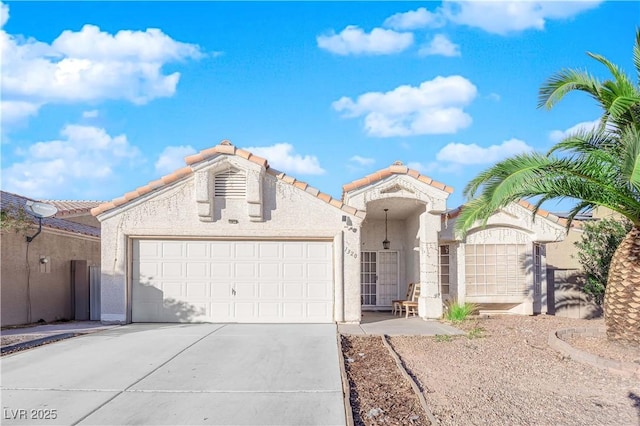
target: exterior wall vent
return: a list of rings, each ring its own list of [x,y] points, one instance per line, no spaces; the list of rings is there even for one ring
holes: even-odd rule
[[[215,175],[214,184],[214,193],[215,197],[234,198],[245,198],[247,185],[246,180],[246,176],[243,171],[236,169],[229,169]]]

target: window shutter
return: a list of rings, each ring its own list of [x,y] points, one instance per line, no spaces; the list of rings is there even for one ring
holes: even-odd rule
[[[215,197],[236,198],[244,198],[246,195],[246,175],[242,171],[235,169],[230,169],[215,175],[214,193]]]

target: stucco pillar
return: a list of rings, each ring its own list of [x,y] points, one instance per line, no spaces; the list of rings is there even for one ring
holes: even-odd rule
[[[344,322],[344,236],[341,230],[334,238],[334,280],[335,284],[334,315],[334,321],[339,323]]]
[[[441,227],[441,222],[440,215],[427,212],[420,215],[420,271],[421,293],[418,310],[420,317],[427,319],[437,319],[441,317],[443,312],[440,290],[438,269],[439,255],[438,233]]]
[[[456,274],[455,279],[456,291],[454,297],[459,303],[465,303],[466,295],[466,284],[465,277],[466,277],[465,244],[461,243],[457,243],[455,251],[455,270]]]

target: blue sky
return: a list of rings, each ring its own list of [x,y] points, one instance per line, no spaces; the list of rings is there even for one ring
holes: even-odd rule
[[[268,159],[272,166],[339,198],[342,185],[398,161],[456,189],[447,203],[451,209],[463,202],[462,188],[475,174],[505,156],[530,150],[545,150],[569,129],[588,125],[599,117],[598,107],[584,94],[572,94],[550,111],[536,108],[539,86],[562,67],[586,68],[602,78],[608,73],[584,52],[599,52],[631,73],[634,32],[640,21],[640,2],[446,2],[81,2],[3,2],[1,9],[2,189],[34,198],[110,200],[185,165],[182,157],[227,140]]]

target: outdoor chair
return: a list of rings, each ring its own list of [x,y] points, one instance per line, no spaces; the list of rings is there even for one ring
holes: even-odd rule
[[[408,318],[410,314],[414,315],[418,315],[418,301],[420,294],[420,283],[416,283],[413,288],[413,291],[410,300],[402,301],[401,304],[401,309],[404,309],[406,313],[406,318]]]
[[[405,299],[392,300],[392,315],[396,315],[397,312],[401,316],[403,311],[402,302],[409,301],[411,301],[413,290],[415,284],[414,283],[410,283],[408,284],[407,293]]]

